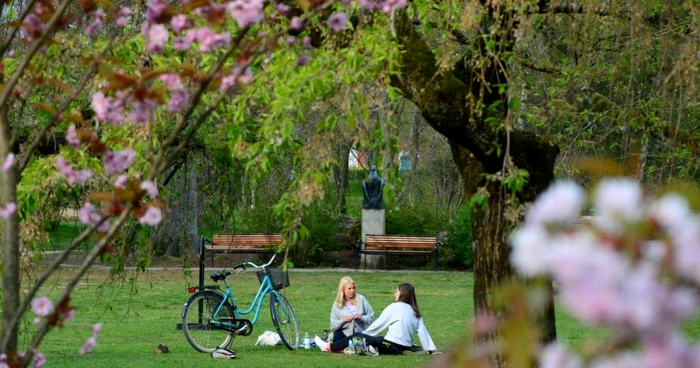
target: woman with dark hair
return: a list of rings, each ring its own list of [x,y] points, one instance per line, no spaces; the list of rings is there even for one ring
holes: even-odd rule
[[[414,287],[408,283],[403,283],[398,285],[395,292],[395,302],[386,307],[378,318],[362,332],[354,335],[364,337],[369,351],[373,346],[379,354],[398,355],[411,349],[414,334],[418,335],[423,350],[431,352],[437,350],[424,324],[416,299]],[[351,337],[329,344],[316,337],[315,342],[322,351],[337,351],[341,345],[347,346]],[[385,329],[389,330],[384,337],[376,336]]]

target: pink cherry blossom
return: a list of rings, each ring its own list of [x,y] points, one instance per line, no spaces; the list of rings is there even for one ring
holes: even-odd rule
[[[227,3],[227,8],[230,14],[236,21],[241,28],[246,28],[263,20],[265,15],[263,9],[264,5],[263,0],[234,0],[234,1]]]
[[[397,10],[403,8],[407,5],[407,0],[385,0],[380,6],[382,11],[387,14],[392,12],[393,10]]]
[[[32,365],[33,368],[40,368],[44,367],[47,361],[44,353],[38,352],[35,356]]]
[[[92,326],[92,336],[96,338],[101,330],[102,329],[102,325],[101,323],[97,323]]]
[[[78,137],[75,125],[71,125],[68,129],[66,135],[66,140],[71,146],[76,148],[80,146],[80,141]]]
[[[147,225],[154,226],[158,225],[162,220],[162,213],[160,208],[149,206],[143,215],[139,219],[139,223],[143,225]]]
[[[63,319],[66,321],[72,320],[75,317],[76,313],[75,309],[69,309],[68,311],[63,314]]]
[[[133,107],[134,106],[129,115],[129,119],[134,122],[140,124],[146,124],[150,122],[154,119],[156,105],[155,102],[147,98],[142,99],[144,100],[138,100],[133,103]]]
[[[34,299],[32,302],[32,309],[35,314],[40,317],[45,317],[53,313],[54,309],[54,305],[48,297],[45,296]]]
[[[600,229],[613,235],[617,235],[621,234],[625,225],[639,220],[643,211],[642,194],[642,190],[639,184],[635,181],[627,179],[611,179],[602,181],[597,187],[595,194],[595,203],[596,215],[594,220]]]
[[[28,42],[32,42],[36,38],[40,36],[44,28],[44,25],[36,14],[30,12],[24,19],[21,27],[23,34],[25,38]]]
[[[290,28],[293,29],[297,30],[302,28],[302,20],[300,17],[296,16],[292,18],[290,22]]]
[[[3,206],[0,205],[0,219],[7,219],[15,212],[17,208],[15,203],[13,202],[8,202]]]
[[[78,212],[78,217],[81,222],[86,225],[93,225],[98,223],[102,220],[102,216],[99,211],[95,208],[93,204],[87,201],[83,206]]]
[[[329,28],[334,32],[339,32],[346,28],[347,23],[348,19],[346,14],[342,12],[334,14],[330,16],[327,23]]]
[[[124,105],[122,101],[122,98],[116,99],[110,97],[106,97],[102,92],[97,92],[92,97],[91,105],[96,114],[97,119],[101,121],[106,121],[111,124],[117,126],[121,125],[124,120]],[[119,97],[125,97],[125,94],[120,94]]]
[[[90,353],[96,345],[96,337],[92,336],[86,340],[83,345],[80,349],[78,354],[84,355]]]
[[[85,183],[92,175],[91,171],[86,170],[82,170],[78,171],[74,169],[67,163],[63,157],[59,156],[56,161],[56,164],[60,174],[72,185]]]
[[[9,153],[8,153],[1,168],[0,167],[0,172],[7,172],[15,165],[16,159],[15,154],[11,152]]]
[[[190,26],[191,22],[188,20],[187,16],[183,14],[179,14],[179,15],[174,16],[171,21],[171,26],[175,34],[178,35],[186,28]]]
[[[158,196],[158,190],[156,185],[153,181],[147,180],[143,182],[142,182],[140,186],[141,189],[145,191],[149,194],[151,198],[156,199]]]
[[[284,4],[280,3],[279,3],[275,5],[275,9],[281,14],[285,16],[289,16],[291,9],[290,7]]]
[[[121,151],[110,151],[106,152],[103,156],[103,165],[104,169],[107,173],[114,174],[118,174],[128,169],[136,158],[136,152],[130,149],[126,149]]]
[[[126,184],[128,180],[128,176],[126,175],[121,175],[115,180],[114,185],[114,187],[120,189],[125,189],[125,184]]]
[[[152,25],[148,23],[144,23],[142,27],[142,34],[147,43],[146,49],[151,52],[158,53],[164,51],[166,44],[169,38],[169,34],[166,27],[161,24],[156,24]]]
[[[102,18],[105,12],[101,9],[99,9],[93,13],[94,19],[92,23],[87,27],[86,26],[85,32],[86,36],[91,37],[96,35],[98,30],[100,26],[101,27],[103,23],[103,19]]]
[[[8,57],[10,58],[14,58],[16,54],[15,50],[13,49],[8,52]]]
[[[161,75],[160,76],[160,80],[164,82],[168,87],[171,90],[182,89],[182,80],[179,74],[163,74]]]
[[[179,37],[181,38],[176,38],[173,42],[173,48],[178,51],[184,51],[188,50],[191,46],[193,42],[185,37]]]
[[[163,13],[167,10],[168,6],[167,4],[159,0],[149,0],[147,3],[146,18],[149,23],[156,23]]]
[[[512,264],[525,275],[529,276],[533,276],[546,273],[548,269],[548,261],[547,256],[550,252],[549,239],[548,235],[544,229],[538,226],[528,226],[515,231],[511,236],[511,243],[513,247],[510,258]]]
[[[183,89],[172,91],[169,99],[167,107],[167,111],[171,113],[178,113],[182,111],[187,105],[188,99],[189,101],[189,96],[188,92]]]
[[[581,358],[575,355],[559,343],[555,342],[546,346],[541,353],[539,368],[583,368],[583,362]]]
[[[309,64],[310,60],[309,56],[303,54],[299,56],[296,62],[296,66],[299,67]]]
[[[536,203],[532,206],[527,215],[527,221],[537,224],[543,224],[557,222],[573,222],[577,220],[582,210],[585,200],[583,191],[579,186],[572,182],[568,181],[561,181],[554,184],[541,194]]]

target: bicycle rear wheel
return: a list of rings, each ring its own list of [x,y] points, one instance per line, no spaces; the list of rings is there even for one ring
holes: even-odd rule
[[[296,350],[300,344],[300,335],[298,327],[298,324],[291,306],[285,297],[277,293],[273,292],[270,295],[270,306],[273,323],[279,334],[283,343],[284,343],[289,350]]]
[[[218,307],[221,303],[223,299],[221,295],[212,291],[203,291],[192,295],[185,305],[182,316],[182,329],[187,340],[196,350],[206,353],[210,353],[219,347],[225,348],[230,344],[233,338],[233,333],[228,331],[215,328],[211,322]],[[226,321],[230,321],[235,318],[234,310],[230,304],[226,302],[221,309],[216,317],[217,320]]]

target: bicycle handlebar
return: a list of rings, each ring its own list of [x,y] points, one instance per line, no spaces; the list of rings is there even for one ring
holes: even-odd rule
[[[235,269],[241,268],[246,269],[246,266],[250,266],[257,269],[261,269],[270,266],[275,259],[278,253],[274,253],[271,259],[267,263],[260,266],[257,265],[249,261],[245,261],[242,263],[233,266],[232,268]]]

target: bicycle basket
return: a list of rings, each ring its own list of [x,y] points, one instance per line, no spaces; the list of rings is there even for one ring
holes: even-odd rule
[[[279,290],[286,287],[290,286],[290,283],[288,273],[282,270],[275,268],[268,268],[267,270],[270,277],[270,280],[275,290]],[[262,271],[258,271],[257,274],[260,283],[262,283],[265,275]]]

